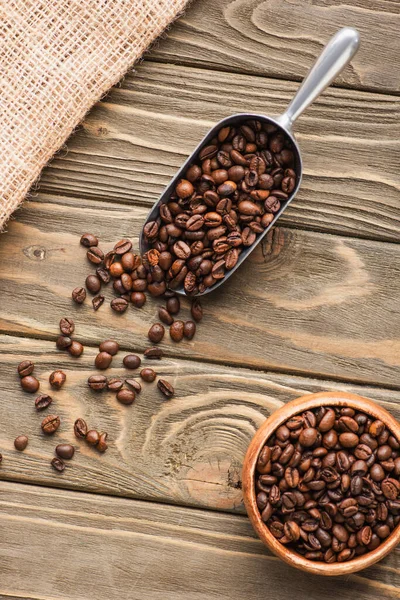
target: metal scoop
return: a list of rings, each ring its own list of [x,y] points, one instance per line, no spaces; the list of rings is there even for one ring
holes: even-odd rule
[[[197,159],[199,151],[211,141],[221,128],[251,119],[276,125],[291,142],[294,155],[294,169],[297,175],[296,186],[287,200],[276,214],[271,224],[261,233],[250,247],[244,248],[235,267],[226,272],[225,276],[198,296],[206,294],[216,289],[232,275],[265,236],[271,227],[275,225],[277,220],[296,195],[301,183],[303,170],[300,150],[292,131],[293,124],[301,114],[323,91],[331,83],[350,61],[357,51],[360,43],[358,30],[346,27],[340,30],[334,35],[326,46],[315,64],[303,81],[297,93],[283,114],[275,118],[253,113],[239,113],[223,119],[216,124],[207,134],[181,167],[151,210],[145,223],[158,219],[160,205],[168,202],[174,190],[178,180],[182,178],[188,166]],[[142,228],[140,239],[140,249],[142,256],[151,246],[145,238]],[[183,286],[173,290],[179,294],[185,294]]]

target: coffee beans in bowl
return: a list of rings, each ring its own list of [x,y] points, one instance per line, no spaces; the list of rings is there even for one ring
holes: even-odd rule
[[[279,556],[292,565],[311,572],[333,575],[353,572],[372,564],[387,554],[400,540],[400,427],[396,420],[386,411],[369,400],[348,394],[323,393],[304,397],[288,404],[272,415],[258,431],[249,448],[243,468],[243,484],[245,505],[253,525],[263,541]]]

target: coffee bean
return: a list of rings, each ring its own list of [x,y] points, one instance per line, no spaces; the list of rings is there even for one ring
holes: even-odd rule
[[[34,369],[34,364],[32,361],[28,360],[24,360],[18,365],[17,370],[20,377],[23,378],[27,376],[31,375]]]
[[[97,369],[103,370],[107,369],[111,364],[112,360],[112,355],[111,355],[107,352],[102,352],[98,353],[95,359],[95,365]]]
[[[59,336],[56,341],[56,344],[57,348],[62,350],[66,349],[72,344],[72,340],[70,337],[66,336]]]
[[[55,451],[58,457],[64,460],[71,460],[74,455],[75,450],[74,446],[73,446],[69,444],[60,444],[56,446]]]
[[[153,343],[159,343],[163,339],[165,332],[165,328],[160,323],[156,323],[154,324],[153,324],[148,332],[148,336],[149,340]]]
[[[125,312],[128,306],[128,302],[126,299],[122,298],[115,298],[110,302],[111,307],[115,312],[120,313],[121,313]]]
[[[123,239],[121,240],[115,244],[114,249],[115,253],[120,256],[130,251],[132,247],[132,243],[127,239]]]
[[[107,385],[107,378],[103,375],[93,375],[88,378],[88,385],[92,390],[97,391],[101,391],[105,389]]]
[[[156,374],[154,370],[150,368],[145,368],[140,371],[140,375],[143,380],[148,383],[152,382],[155,380],[156,376]]]
[[[119,278],[124,273],[124,269],[122,263],[118,262],[115,262],[110,265],[109,271],[111,276],[115,278]]]
[[[168,398],[171,398],[174,394],[174,389],[172,385],[167,381],[163,379],[159,379],[157,383],[158,390],[159,389],[162,393],[162,394]]]
[[[97,444],[97,450],[102,453],[106,451],[108,447],[107,441],[108,435],[106,432],[104,432],[100,434],[98,443]]]
[[[114,356],[118,353],[119,349],[119,343],[114,340],[106,340],[102,342],[101,342],[99,346],[100,353],[101,352],[105,352],[112,356]]]
[[[105,299],[104,295],[96,295],[92,300],[93,309],[96,311],[101,307],[105,300]]]
[[[144,293],[142,292],[132,292],[132,293],[130,297],[132,304],[138,308],[142,308],[146,301],[146,297]]]
[[[101,287],[101,282],[99,278],[95,275],[91,274],[86,279],[85,283],[87,290],[93,294],[97,294],[100,291]]]
[[[86,290],[82,287],[76,287],[72,292],[72,298],[76,304],[81,304],[85,301],[86,297]]]
[[[65,464],[63,460],[60,458],[56,457],[54,458],[53,458],[51,462],[51,466],[57,471],[59,472],[63,472],[65,469]]]
[[[68,346],[67,350],[70,354],[75,357],[79,357],[83,353],[84,349],[83,345],[79,342],[75,340]]]
[[[136,380],[132,378],[127,378],[125,381],[125,383],[133,389],[136,393],[140,393],[142,388],[141,389],[141,384]]]
[[[90,445],[95,446],[99,443],[100,436],[98,432],[95,430],[90,430],[86,432],[85,438],[86,442]]]
[[[14,439],[14,445],[17,451],[24,451],[26,448],[28,444],[28,437],[24,435],[21,435]]]
[[[148,359],[161,359],[163,355],[163,350],[162,352],[161,348],[155,347],[151,347],[153,348],[147,348],[144,352],[144,357]]]
[[[64,384],[66,380],[66,375],[63,371],[59,370],[55,370],[57,371],[52,372],[49,377],[49,382],[51,386],[52,387],[56,389],[61,389],[61,388]]]
[[[192,302],[191,309],[191,314],[194,320],[197,322],[201,321],[203,317],[203,311],[202,306],[200,300],[196,299]]]
[[[175,315],[179,313],[180,309],[180,301],[178,297],[177,296],[173,296],[173,297],[167,299],[166,304],[166,308],[168,312],[172,315]]]
[[[184,334],[184,325],[183,321],[177,320],[170,326],[170,335],[171,339],[175,342],[179,342],[182,341]]]
[[[110,274],[108,270],[106,268],[102,267],[98,267],[96,270],[96,274],[101,281],[102,283],[107,284],[110,282]]]
[[[28,375],[23,377],[20,381],[22,389],[27,392],[31,393],[35,393],[39,389],[40,385],[39,381],[33,376],[32,375]]]
[[[75,421],[74,426],[74,432],[75,436],[79,439],[84,439],[88,431],[86,422],[84,421],[85,420],[80,418]]]
[[[117,393],[116,397],[118,401],[122,404],[126,405],[130,405],[134,402],[135,398],[135,392],[132,390],[122,389]]]
[[[162,322],[168,325],[171,325],[174,321],[174,320],[172,316],[168,311],[167,309],[163,307],[159,307],[158,314],[159,317]]]
[[[134,354],[129,354],[131,355],[126,355],[123,360],[123,365],[128,369],[136,369],[141,365],[141,361],[140,357]]]
[[[193,339],[194,336],[196,331],[196,325],[194,321],[186,321],[184,325],[184,331],[183,329],[184,337],[189,340]]]
[[[46,394],[42,394],[35,399],[35,406],[36,410],[40,411],[46,409],[51,404],[52,400],[51,396],[50,396]]]
[[[104,259],[104,254],[101,249],[96,246],[93,246],[88,249],[87,253],[87,257],[90,262],[94,264],[98,265],[102,263]]]
[[[70,318],[65,317],[61,319],[59,325],[61,333],[65,336],[70,336],[75,330],[75,326],[74,321]]]
[[[43,420],[41,424],[41,426],[43,433],[48,434],[54,434],[56,430],[57,431],[60,426],[60,420],[59,416],[50,414],[52,415],[47,415]]]
[[[107,386],[110,391],[118,392],[123,386],[123,380],[119,378],[110,378],[109,380],[108,378]]]
[[[97,237],[90,233],[84,233],[80,239],[80,242],[83,246],[88,247],[93,247],[97,246],[99,242]]]

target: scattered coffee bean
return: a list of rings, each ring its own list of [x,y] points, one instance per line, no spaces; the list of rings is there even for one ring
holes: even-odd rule
[[[101,281],[102,283],[107,284],[109,283],[111,278],[110,275],[109,271],[105,268],[101,266],[96,269],[96,274]]]
[[[21,435],[14,439],[14,445],[17,451],[24,451],[26,448],[28,444],[28,437],[24,435]]]
[[[95,359],[95,365],[97,369],[103,370],[107,369],[110,365],[112,361],[112,356],[107,352],[101,352],[99,353],[98,353]]]
[[[93,309],[96,311],[101,307],[105,300],[105,296],[100,294],[100,295],[95,296],[92,300]]]
[[[114,249],[115,253],[118,255],[122,255],[130,251],[132,247],[132,243],[127,239],[123,239],[115,244]]]
[[[39,388],[40,384],[38,380],[33,376],[32,375],[28,375],[28,376],[23,377],[20,381],[22,389],[27,392],[32,393],[36,393]]]
[[[96,446],[98,443],[100,438],[99,433],[95,430],[88,430],[85,437],[86,442],[90,445]]]
[[[122,264],[118,262],[116,262],[111,265],[109,270],[112,277],[119,278],[124,273],[124,269]]]
[[[196,325],[194,321],[186,321],[184,325],[184,329],[183,334],[184,332],[184,337],[188,339],[189,340],[193,339],[194,336],[196,331]]]
[[[122,298],[115,298],[110,302],[111,307],[115,312],[120,313],[121,313],[125,312],[128,306],[128,302],[126,299]]]
[[[104,259],[104,254],[100,248],[96,246],[93,246],[88,249],[87,253],[87,257],[90,262],[94,264],[98,265],[102,263]]]
[[[146,302],[146,296],[143,292],[137,291],[132,293],[130,297],[132,304],[138,308],[142,308]]]
[[[90,293],[95,294],[96,294],[100,291],[101,287],[101,282],[97,275],[92,274],[88,276],[87,277],[85,283],[86,287]]]
[[[132,378],[127,378],[125,381],[125,383],[133,389],[136,393],[140,393],[142,388],[140,383],[136,380]]]
[[[151,342],[154,343],[158,343],[163,339],[165,332],[165,328],[160,323],[156,323],[151,326],[151,327],[148,333],[148,337]]]
[[[200,302],[200,300],[196,299],[192,302],[191,308],[191,312],[193,319],[197,322],[201,321],[203,317],[203,311],[202,306]]]
[[[120,389],[122,390],[119,390],[116,396],[117,400],[122,404],[127,405],[129,405],[133,403],[135,399],[135,392],[132,390],[124,389]]]
[[[70,354],[75,357],[79,357],[83,353],[84,349],[83,345],[79,342],[75,340],[74,339],[67,349]]]
[[[123,387],[123,380],[115,377],[116,378],[112,378],[108,379],[107,386],[110,391],[117,392]]]
[[[118,353],[119,349],[119,345],[116,341],[109,339],[111,340],[106,340],[102,342],[99,346],[99,350],[102,352],[106,352],[112,356],[114,356]]]
[[[62,472],[65,470],[65,464],[63,460],[57,457],[54,457],[51,462],[51,466],[57,471],[61,473]]]
[[[36,410],[40,411],[45,409],[49,407],[52,402],[52,397],[46,394],[43,394],[38,396],[35,400],[35,406]]]
[[[157,383],[157,385],[162,394],[168,398],[171,398],[174,394],[174,389],[172,385],[167,381],[163,379],[159,379]]]
[[[88,378],[88,385],[92,390],[96,391],[100,391],[104,390],[107,386],[107,377],[103,375],[93,375]]]
[[[105,432],[104,432],[100,434],[99,439],[97,446],[97,450],[100,452],[104,452],[107,450],[108,446],[107,442],[108,434]]]
[[[161,348],[157,347],[150,347],[152,348],[147,348],[144,352],[144,357],[148,359],[161,359],[163,355],[163,352]]]
[[[126,355],[123,359],[123,365],[128,369],[136,369],[141,365],[141,361],[140,357],[134,354],[129,354],[131,355]]]
[[[71,338],[67,336],[62,335],[58,337],[56,341],[56,345],[58,349],[63,350],[67,349],[72,343],[72,339]]]
[[[174,321],[174,319],[167,309],[161,306],[160,308],[159,306],[158,314],[161,321],[167,325],[171,325]]]
[[[156,376],[156,374],[154,370],[150,368],[145,368],[140,371],[140,375],[143,380],[148,383],[152,382],[155,380]]]
[[[262,519],[275,537],[310,560],[332,563],[348,561],[378,547],[400,521],[400,472],[394,477],[393,472],[395,460],[400,459],[400,447],[395,441],[395,449],[386,442],[394,437],[382,422],[370,418],[368,414],[356,411],[348,407],[321,407],[292,417],[279,427],[267,441],[258,458],[256,484],[257,503]]]
[[[86,233],[84,234],[83,234],[80,240],[80,242],[83,246],[88,247],[93,247],[97,246],[99,242],[97,237],[90,233]]]
[[[55,449],[56,455],[60,458],[64,460],[70,460],[74,456],[75,450],[74,446],[70,444],[58,444]]]
[[[183,321],[177,320],[170,326],[170,335],[171,339],[175,342],[179,342],[182,341],[184,334],[184,325]]]
[[[66,375],[63,371],[59,370],[55,370],[57,371],[52,372],[49,377],[49,382],[51,386],[52,387],[56,389],[60,389],[64,384],[66,380]]]
[[[74,302],[78,304],[82,304],[85,301],[86,297],[86,292],[85,288],[81,287],[76,287],[72,292],[72,298]]]
[[[172,315],[175,315],[179,313],[180,309],[180,301],[178,297],[177,296],[173,296],[173,297],[167,299],[166,304],[166,308],[168,312]]]
[[[79,418],[75,421],[74,426],[74,432],[75,436],[79,439],[84,439],[86,436],[88,430],[87,425],[84,419],[80,418]]]
[[[52,415],[47,415],[43,420],[41,424],[42,431],[46,434],[51,434],[55,433],[58,429],[60,425],[60,420],[59,416],[50,414]]]
[[[32,361],[28,360],[24,360],[19,364],[17,368],[19,376],[22,378],[31,375],[34,369],[34,364]]]
[[[65,336],[70,336],[75,330],[75,326],[74,321],[70,318],[65,317],[61,319],[59,325],[61,333]]]

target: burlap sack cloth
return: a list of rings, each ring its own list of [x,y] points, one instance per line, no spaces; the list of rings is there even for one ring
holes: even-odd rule
[[[43,167],[61,146],[88,110],[126,71],[185,6],[188,0],[0,0],[0,228],[1,232],[7,220],[26,195],[33,182],[38,178]]]

